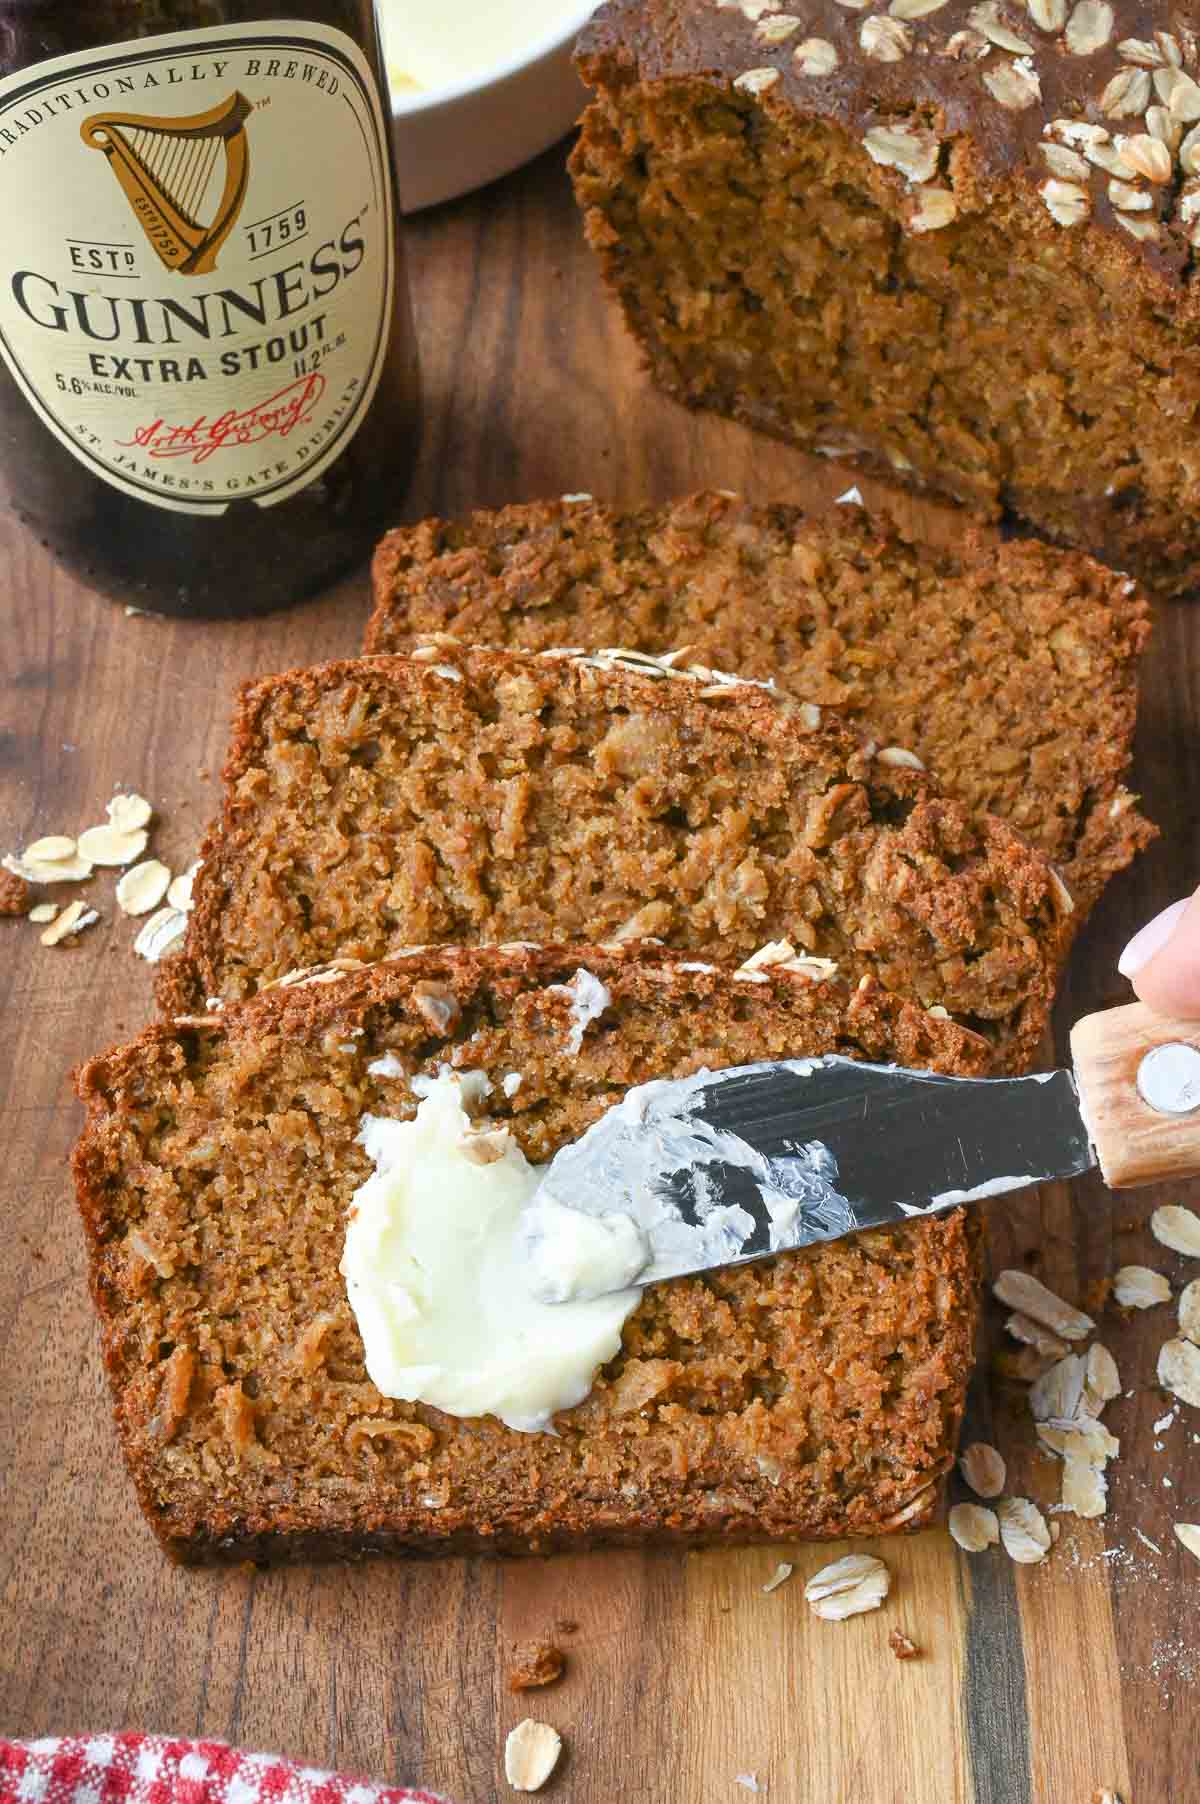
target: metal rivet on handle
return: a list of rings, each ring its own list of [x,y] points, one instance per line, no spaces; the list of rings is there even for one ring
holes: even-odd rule
[[[1200,1050],[1185,1043],[1173,1042],[1158,1046],[1144,1056],[1138,1068],[1136,1083],[1139,1094],[1150,1107],[1162,1114],[1182,1116],[1200,1109]]]

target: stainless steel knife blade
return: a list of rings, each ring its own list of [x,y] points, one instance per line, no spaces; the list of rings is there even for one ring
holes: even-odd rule
[[[522,1232],[531,1253],[546,1230],[547,1205],[565,1206],[595,1217],[632,1216],[645,1240],[648,1261],[632,1281],[639,1285],[754,1259],[1087,1171],[1097,1163],[1073,1074],[1066,1070],[1013,1079],[961,1079],[832,1055],[733,1068],[639,1085],[552,1160],[526,1214]],[[569,1295],[603,1294],[583,1281]]]

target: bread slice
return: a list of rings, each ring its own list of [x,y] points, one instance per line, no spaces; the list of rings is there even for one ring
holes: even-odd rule
[[[88,1119],[73,1162],[119,1436],[145,1512],[167,1550],[183,1559],[264,1560],[409,1549],[523,1551],[656,1539],[680,1543],[873,1534],[930,1522],[953,1456],[972,1358],[978,1294],[974,1218],[959,1212],[648,1290],[586,1402],[556,1417],[557,1435],[520,1435],[489,1417],[466,1421],[380,1396],[368,1379],[339,1267],[348,1199],[371,1169],[356,1139],[362,1114],[412,1115],[412,1076],[449,1064],[490,1074],[489,1111],[508,1121],[529,1158],[542,1162],[637,1082],[759,1059],[832,1051],[971,1075],[990,1070],[987,1042],[866,982],[858,988],[778,967],[738,976],[664,953],[584,950],[425,952],[355,972],[328,971],[220,1013],[155,1026],[85,1066],[77,1078]],[[609,1002],[576,1051],[570,978],[583,967],[607,987]],[[522,1082],[510,1100],[500,1079],[516,1070]]]
[[[1069,899],[1048,865],[998,820],[974,821],[962,804],[938,797],[924,772],[870,753],[842,726],[752,684],[641,660],[485,651],[446,641],[413,655],[335,663],[265,679],[243,690],[225,781],[223,814],[204,843],[182,962],[167,974],[161,995],[169,1010],[240,1000],[289,973],[342,955],[370,962],[409,945],[655,939],[734,965],[773,940],[834,961],[848,982],[869,974],[923,1006],[941,1006],[992,1036],[1006,1065],[1028,1063],[1046,1023]]]
[[[952,550],[912,542],[884,518],[847,504],[812,519],[794,506],[753,507],[733,494],[703,493],[665,505],[622,512],[585,498],[526,504],[398,529],[382,540],[374,565],[375,608],[366,634],[368,652],[408,652],[420,635],[446,631],[471,641],[539,650],[558,644],[597,647],[620,644],[653,654],[687,644],[698,662],[774,680],[785,693],[835,709],[864,732],[919,755],[947,794],[1006,819],[1057,865],[1077,905],[1075,925],[1153,833],[1126,787],[1137,705],[1137,664],[1150,630],[1148,608],[1131,583],[1084,556],[968,531]]]
[[[1099,556],[1164,596],[1195,592],[1200,582],[1200,466],[1189,452],[1195,427],[1194,350],[1200,308],[1191,271],[1200,237],[1200,169],[1190,123],[1200,116],[1197,9],[1157,0],[1028,7],[1024,0],[893,0],[898,10],[860,0],[820,0],[767,20],[765,0],[607,0],[584,30],[577,51],[592,96],[570,164],[589,243],[657,382],[686,405],[709,407],[838,460],[850,460],[917,491],[936,491],[991,519],[1015,516],[1041,535]]]

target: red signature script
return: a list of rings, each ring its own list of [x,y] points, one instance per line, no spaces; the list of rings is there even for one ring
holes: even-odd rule
[[[185,458],[198,466],[223,449],[252,445],[271,438],[285,439],[309,420],[326,386],[326,377],[314,372],[242,412],[230,410],[212,420],[203,414],[189,424],[171,424],[160,418],[137,430],[133,439],[122,443],[128,448],[137,448],[154,459]]]

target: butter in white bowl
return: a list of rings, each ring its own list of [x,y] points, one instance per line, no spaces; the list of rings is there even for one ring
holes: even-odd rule
[[[400,197],[404,211],[411,212],[460,196],[513,170],[560,139],[574,124],[587,96],[571,61],[575,38],[593,11],[597,0],[380,0],[378,11],[391,92]]]

